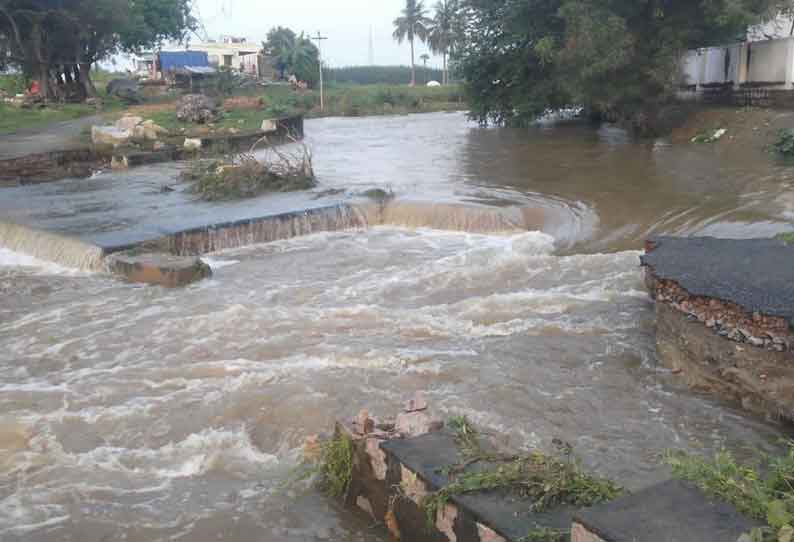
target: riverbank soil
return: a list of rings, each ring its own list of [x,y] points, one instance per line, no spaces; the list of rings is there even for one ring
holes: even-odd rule
[[[683,124],[672,131],[670,137],[672,144],[689,144],[695,138],[702,135],[713,134],[716,130],[726,129],[725,134],[712,144],[722,147],[741,146],[750,146],[754,148],[766,149],[775,142],[779,131],[786,128],[794,128],[794,111],[777,110],[760,108],[745,108],[705,106],[694,109]]]

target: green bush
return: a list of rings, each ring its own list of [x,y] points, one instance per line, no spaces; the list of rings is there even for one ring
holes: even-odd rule
[[[7,75],[0,75],[0,90],[12,95],[20,94],[25,92],[27,88],[27,82],[25,77],[21,74],[11,74]]]
[[[773,145],[774,149],[779,153],[785,156],[794,156],[794,129],[790,128],[780,130],[777,141]]]

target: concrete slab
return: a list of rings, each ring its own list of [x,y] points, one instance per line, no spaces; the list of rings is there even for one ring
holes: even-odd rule
[[[675,281],[692,295],[710,297],[735,303],[748,311],[784,318],[794,325],[794,248],[781,241],[770,239],[736,240],[732,239],[659,237],[651,240],[656,248],[641,258],[643,265],[651,267],[657,278]]]
[[[494,491],[467,495],[454,496],[451,500],[466,514],[485,524],[498,534],[509,540],[520,540],[525,538],[529,532],[540,527],[555,529],[569,529],[573,515],[573,507],[560,507],[544,513],[532,513],[528,511],[531,503],[507,492]],[[389,440],[381,443],[381,449],[422,478],[433,491],[443,488],[451,482],[442,471],[446,467],[459,463],[461,458],[453,434],[446,431],[441,431],[414,438]],[[479,467],[475,465],[468,469],[473,470]]]
[[[177,177],[184,164],[172,163],[144,166],[126,171],[117,171],[83,179],[70,179],[55,183],[5,188],[0,195],[0,216],[2,220],[40,230],[76,238],[104,249],[114,249],[132,246],[183,231],[215,225],[248,220],[297,211],[331,206],[352,199],[344,194],[326,195],[313,191],[267,194],[253,199],[219,202],[205,202],[190,193],[188,184],[178,183]]]
[[[672,480],[618,499],[610,503],[583,510],[576,514],[574,520],[590,532],[607,542],[736,542],[741,535],[760,525],[744,518],[730,505],[710,499],[694,486],[678,480]]]

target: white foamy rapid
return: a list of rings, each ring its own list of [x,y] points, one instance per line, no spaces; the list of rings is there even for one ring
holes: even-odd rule
[[[633,487],[658,479],[658,451],[675,443],[705,449],[765,446],[773,431],[665,384],[665,376],[654,368],[652,307],[643,291],[637,252],[558,256],[552,236],[537,232],[497,235],[381,227],[364,232],[324,233],[208,255],[214,277],[179,291],[126,284],[98,275],[43,275],[5,268],[0,323],[0,537],[7,541],[83,539],[172,540],[215,540],[220,536],[263,541],[378,540],[378,535],[316,494],[285,486],[304,436],[327,431],[335,420],[366,408],[377,414],[393,414],[406,396],[421,388],[440,414],[464,414],[493,431],[503,431],[513,447],[546,446],[554,436],[572,443],[591,466]],[[0,250],[0,261],[27,265],[31,260]]]
[[[35,257],[20,252],[16,252],[7,248],[0,247],[0,268],[26,268],[33,271],[48,274],[53,274],[76,273],[77,269],[65,267],[49,261],[39,259]]]

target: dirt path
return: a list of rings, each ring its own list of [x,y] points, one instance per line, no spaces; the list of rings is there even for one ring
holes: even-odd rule
[[[30,154],[72,149],[84,146],[80,139],[81,133],[86,126],[102,123],[102,117],[98,115],[92,115],[72,120],[55,123],[43,128],[20,131],[12,134],[0,135],[0,159],[16,158]]]

